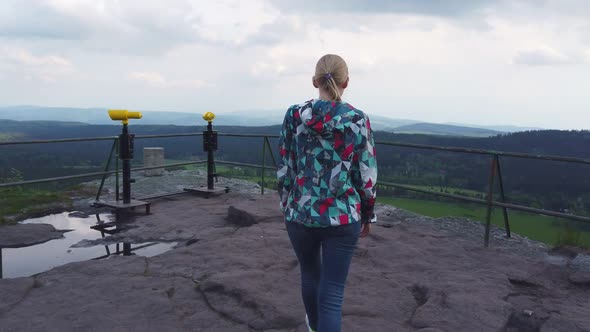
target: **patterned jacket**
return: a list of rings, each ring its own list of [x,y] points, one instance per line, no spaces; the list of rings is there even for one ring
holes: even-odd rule
[[[324,227],[335,226],[358,222],[366,223],[375,222],[374,209],[376,193],[377,168],[375,147],[369,119],[363,112],[344,102],[335,102],[323,100],[311,100],[302,104],[291,106],[285,116],[279,141],[280,161],[277,174],[281,207],[287,222],[298,222],[310,227]]]

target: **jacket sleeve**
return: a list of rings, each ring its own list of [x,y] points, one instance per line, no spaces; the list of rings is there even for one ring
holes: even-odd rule
[[[369,119],[365,114],[362,119],[357,124],[360,129],[357,136],[355,153],[351,167],[352,173],[351,175],[353,184],[361,199],[361,221],[363,224],[376,222],[376,217],[374,213],[376,194],[377,168],[376,153],[373,136]]]
[[[280,158],[277,167],[278,192],[280,199],[280,205],[283,212],[284,212],[288,202],[288,197],[295,179],[296,171],[295,150],[293,136],[293,119],[292,114],[293,110],[289,109],[285,116],[279,139],[279,152]]]

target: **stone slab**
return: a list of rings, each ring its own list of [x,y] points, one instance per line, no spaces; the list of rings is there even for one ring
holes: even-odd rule
[[[25,247],[46,242],[50,240],[62,238],[63,234],[66,230],[56,230],[53,225],[45,224],[16,224],[14,225],[0,225],[0,248],[14,248]]]

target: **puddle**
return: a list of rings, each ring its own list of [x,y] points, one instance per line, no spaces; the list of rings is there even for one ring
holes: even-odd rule
[[[28,224],[44,223],[53,225],[57,230],[72,230],[64,234],[64,238],[52,240],[41,244],[20,248],[0,248],[1,259],[0,278],[13,278],[30,276],[72,262],[105,258],[111,255],[137,255],[149,257],[171,250],[177,243],[161,243],[155,242],[131,244],[123,243],[72,248],[71,246],[83,240],[92,240],[101,239],[104,235],[98,230],[92,229],[91,226],[114,221],[114,217],[109,214],[92,215],[87,218],[69,216],[68,211],[60,214],[49,215],[44,217],[31,219],[21,222]]]

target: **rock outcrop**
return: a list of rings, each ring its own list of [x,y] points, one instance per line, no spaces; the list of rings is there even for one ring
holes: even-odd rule
[[[0,226],[0,248],[15,248],[31,246],[37,244],[46,242],[50,240],[62,238],[63,234],[66,230],[56,230],[53,225],[45,224],[16,224],[14,225],[4,225]]]
[[[147,242],[152,240],[181,242],[176,249],[151,258],[132,256],[67,264],[36,276],[0,281],[0,330],[21,331],[72,331],[76,330],[141,331],[306,331],[304,320],[305,314],[301,300],[298,264],[287,237],[275,195],[230,194],[207,199],[184,195],[153,201],[151,215],[139,215],[125,231],[114,235],[113,241]],[[521,238],[507,239],[493,238],[491,248],[483,249],[480,229],[474,234],[462,235],[450,221],[422,217],[392,208],[381,207],[378,212],[379,223],[369,237],[361,240],[354,258],[347,284],[343,314],[343,331],[419,331],[426,332],[459,331],[590,331],[590,289],[585,282],[585,272],[568,265],[556,265],[546,261],[543,246],[531,246]],[[230,206],[249,215],[250,222],[240,224],[227,220]]]

